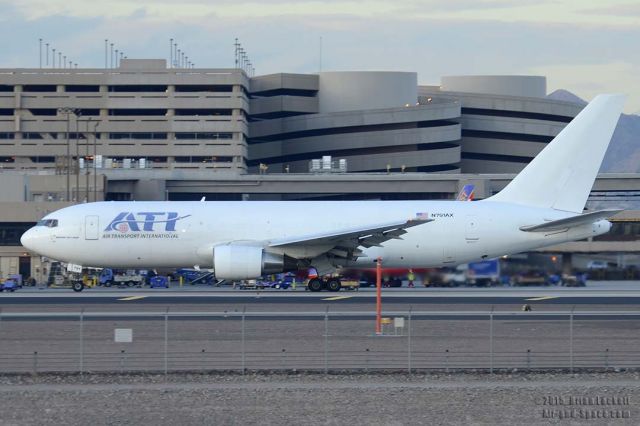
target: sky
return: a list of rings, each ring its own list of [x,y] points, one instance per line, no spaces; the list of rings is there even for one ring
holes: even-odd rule
[[[234,38],[238,38],[259,75],[277,72],[296,72],[309,73],[334,70],[391,70],[416,71],[420,84],[439,84],[442,75],[545,75],[549,92],[563,88],[587,100],[599,93],[624,93],[628,95],[625,113],[640,113],[640,0],[325,0],[78,0],[0,0],[0,34],[5,41],[0,52],[0,67],[39,67],[39,38],[84,68],[104,67],[104,39],[131,58],[169,58],[169,38],[174,39],[196,67],[225,68],[234,66]]]

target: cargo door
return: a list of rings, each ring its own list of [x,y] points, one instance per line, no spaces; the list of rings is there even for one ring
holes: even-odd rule
[[[97,240],[99,233],[99,217],[96,215],[89,215],[91,216],[86,216],[85,221],[85,240]]]

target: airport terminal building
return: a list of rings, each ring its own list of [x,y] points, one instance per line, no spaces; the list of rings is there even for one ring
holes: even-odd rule
[[[95,150],[97,169],[123,168],[186,171],[198,170],[236,174],[258,171],[261,163],[271,172],[309,173],[311,160],[328,156],[343,161],[348,172],[383,172],[488,173],[517,172],[581,110],[576,104],[546,100],[546,78],[529,76],[443,77],[441,86],[419,86],[415,72],[322,72],[318,74],[277,74],[249,77],[240,69],[187,69],[167,68],[164,60],[124,59],[116,69],[26,69],[4,70],[0,73],[0,162],[4,170],[64,172],[68,168],[93,168]]]
[[[479,199],[497,192],[578,114],[582,106],[546,98],[546,78],[537,76],[443,76],[439,86],[420,86],[416,72],[323,72],[316,74],[277,74],[250,76],[240,69],[167,68],[165,60],[123,59],[117,69],[0,69],[0,272],[37,275],[41,265],[18,245],[21,233],[46,213],[72,203],[99,200],[196,200],[204,196],[209,200],[368,199],[451,199],[465,183],[474,183]],[[611,181],[598,182],[605,188]]]

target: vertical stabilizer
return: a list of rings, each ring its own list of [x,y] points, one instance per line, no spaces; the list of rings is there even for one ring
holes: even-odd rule
[[[519,204],[538,207],[553,208],[559,210],[582,213],[622,110],[625,98],[623,95],[599,95],[586,106],[502,191],[487,200]]]

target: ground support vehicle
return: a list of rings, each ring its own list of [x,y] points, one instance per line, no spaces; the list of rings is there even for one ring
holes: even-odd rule
[[[423,283],[425,287],[447,287],[460,286],[466,284],[466,275],[464,269],[464,265],[463,265],[454,269],[450,268],[432,271],[428,274],[427,278]]]
[[[284,290],[288,289],[293,286],[294,281],[296,277],[293,274],[285,273],[283,274],[279,274],[267,277],[266,279],[262,279],[258,280],[258,285],[264,288],[284,289]]]
[[[138,272],[134,270],[127,270],[123,274],[108,268],[104,268],[101,272],[98,278],[98,284],[107,287],[111,287],[112,285],[133,287],[134,286],[141,286],[145,284],[146,280],[146,273]]]
[[[586,283],[588,274],[584,273],[577,273],[574,275],[563,274],[561,280],[561,285],[568,287],[582,287],[586,286]]]
[[[149,282],[150,288],[169,288],[169,281],[167,277],[165,276],[159,276],[159,275],[153,277],[149,279]]]
[[[291,285],[292,282],[278,279],[273,280],[269,279],[261,279],[257,281],[257,286],[262,289],[266,288],[281,289],[287,290]]]
[[[544,272],[532,270],[525,273],[522,273],[512,277],[511,284],[513,286],[534,286],[549,285],[549,281],[547,276]]]
[[[213,272],[208,270],[202,270],[187,268],[182,268],[177,270],[173,275],[179,279],[181,279],[186,284],[194,285],[197,284],[204,284],[211,285],[216,284],[215,276]]]
[[[360,287],[360,280],[356,279],[347,279],[345,278],[340,281],[342,289],[352,291],[358,291]]]
[[[242,290],[263,289],[264,289],[264,287],[262,283],[258,284],[259,281],[254,279],[250,279],[248,280],[244,280],[240,281],[237,285],[238,288]]]
[[[19,288],[18,285],[17,281],[11,278],[9,278],[5,280],[0,282],[0,292],[5,291],[9,292],[13,292],[17,289]]]
[[[483,286],[490,286],[499,284],[501,282],[500,277],[500,264],[499,259],[492,259],[483,261],[470,263],[467,265],[466,276],[466,282],[468,285]]]

